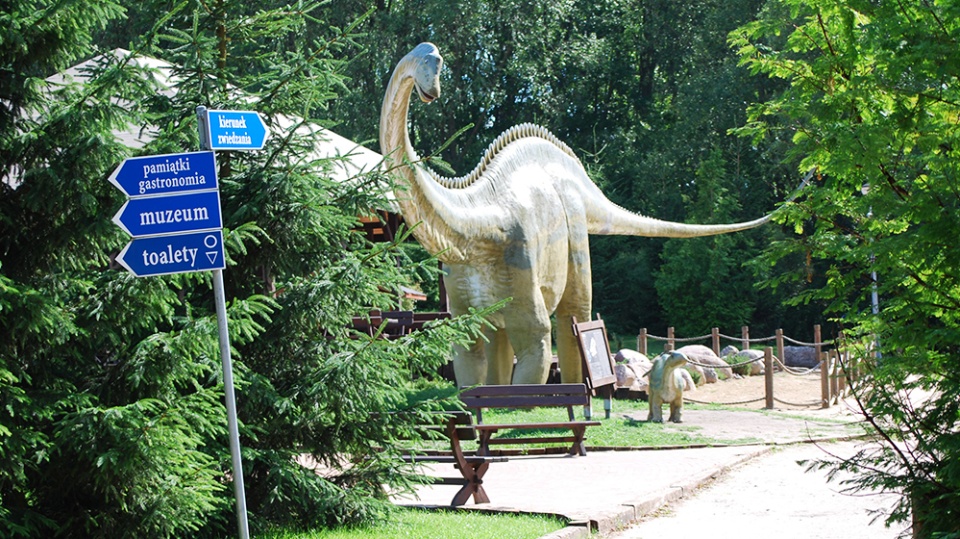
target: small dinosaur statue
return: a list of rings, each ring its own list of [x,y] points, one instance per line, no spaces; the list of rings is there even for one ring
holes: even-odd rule
[[[669,422],[680,423],[683,403],[683,392],[685,385],[682,366],[688,362],[687,358],[682,352],[670,351],[662,354],[654,359],[652,367],[648,374],[649,384],[647,392],[649,408],[648,422],[663,423],[662,406],[665,402],[670,404]]]
[[[591,320],[592,286],[588,234],[660,237],[699,237],[754,228],[770,220],[770,215],[748,222],[720,225],[693,225],[663,221],[633,213],[609,201],[589,177],[573,151],[544,128],[526,123],[512,128],[496,138],[472,173],[456,178],[442,177],[422,164],[411,144],[407,128],[411,95],[414,91],[425,104],[440,97],[439,75],[444,61],[435,45],[423,42],[400,60],[388,83],[381,111],[380,142],[386,165],[396,179],[395,195],[403,218],[414,226],[413,235],[425,249],[444,263],[449,274],[444,278],[454,316],[512,297],[507,305],[488,319],[494,327],[468,348],[455,348],[454,369],[458,385],[526,383],[546,383],[551,359],[551,314],[556,313],[559,364],[562,382],[583,382],[581,364],[571,320]]]

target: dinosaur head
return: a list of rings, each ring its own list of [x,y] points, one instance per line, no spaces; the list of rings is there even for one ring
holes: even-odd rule
[[[659,355],[653,360],[651,369],[647,373],[651,386],[660,386],[668,375],[672,375],[671,373],[677,368],[687,363],[688,359],[682,352],[672,351],[668,351]]]
[[[425,103],[429,103],[440,96],[440,86],[439,75],[443,64],[443,60],[437,47],[431,43],[420,43],[408,56],[416,62],[413,75],[414,83],[419,98]]]
[[[688,362],[688,358],[681,352],[671,351],[664,354],[668,357],[665,362],[665,368],[670,369],[678,367],[684,365]]]

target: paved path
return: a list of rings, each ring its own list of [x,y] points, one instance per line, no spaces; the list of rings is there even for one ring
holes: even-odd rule
[[[795,461],[825,457],[822,449],[810,443],[777,449],[735,468],[693,495],[668,505],[641,522],[618,533],[607,534],[604,539],[664,539],[690,537],[709,537],[747,539],[879,539],[896,538],[901,529],[884,528],[882,518],[872,524],[869,511],[891,506],[895,499],[889,495],[868,495],[852,496],[839,493],[842,488],[837,482],[827,483],[825,471],[808,472]],[[825,445],[832,453],[849,454],[854,450],[852,442]]]
[[[768,450],[760,446],[747,446],[655,451],[590,451],[586,457],[555,456],[543,457],[512,457],[508,462],[494,463],[483,479],[491,503],[478,505],[471,500],[464,507],[495,511],[557,514],[575,522],[589,523],[602,531],[609,531],[655,510],[667,501],[692,491],[704,482],[731,468]],[[434,485],[418,489],[419,500],[397,498],[396,503],[433,506],[448,505],[457,487]],[[433,464],[428,467],[438,476],[451,475],[450,464]]]
[[[826,482],[826,472],[808,472],[795,461],[826,456],[814,438],[837,455],[851,454],[859,441],[832,442],[864,431],[852,424],[857,418],[847,413],[769,413],[690,410],[682,426],[665,426],[661,428],[694,428],[716,439],[736,441],[747,439],[762,442],[756,445],[737,445],[688,449],[605,451],[591,449],[586,457],[511,457],[508,462],[494,463],[483,481],[492,503],[476,505],[469,501],[464,509],[557,514],[571,521],[570,527],[542,539],[589,538],[589,529],[598,530],[604,539],[668,539],[694,537],[762,539],[894,539],[901,530],[886,529],[880,521],[872,525],[867,511],[891,506],[894,500],[891,496],[855,497],[839,494],[840,485]],[[457,488],[435,484],[418,489],[418,499],[396,499],[397,503],[407,505],[446,506]],[[438,477],[453,473],[449,464],[431,466]]]

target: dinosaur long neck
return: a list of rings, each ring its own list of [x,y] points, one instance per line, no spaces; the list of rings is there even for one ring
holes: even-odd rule
[[[420,162],[419,158],[411,144],[407,128],[410,98],[413,87],[413,60],[405,57],[397,66],[388,85],[381,110],[380,127],[380,144],[387,167],[398,181],[395,195],[403,217],[410,226],[414,226],[413,235],[425,249],[447,263],[462,262],[465,258],[462,246],[468,243],[465,237],[450,226],[457,215],[464,215],[466,211],[457,209],[456,198],[430,179],[430,174]]]

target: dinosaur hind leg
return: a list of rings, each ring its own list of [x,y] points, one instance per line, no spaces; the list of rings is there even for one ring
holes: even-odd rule
[[[522,326],[516,321],[509,334],[511,343],[516,353],[517,361],[512,380],[513,384],[545,384],[548,378],[552,356],[550,332],[551,328],[548,315],[531,317],[535,320],[528,320]]]
[[[557,311],[557,340],[558,362],[562,383],[580,383],[584,381],[582,370],[582,363],[578,346],[572,328],[572,320],[574,315]],[[589,312],[584,316],[581,312],[577,317],[579,321],[585,321],[589,319]]]
[[[573,333],[572,323],[574,316],[579,323],[591,321],[592,299],[592,277],[586,228],[571,226],[570,233],[570,250],[566,261],[567,269],[563,292],[556,308],[558,360],[562,383],[584,383],[582,364],[578,343]]]
[[[580,383],[584,381],[581,356],[572,325],[574,316],[580,322],[586,322],[591,320],[591,305],[592,293],[589,282],[585,288],[582,284],[568,281],[567,289],[556,310],[558,362],[563,383]],[[589,269],[586,273],[588,280],[590,275]]]

